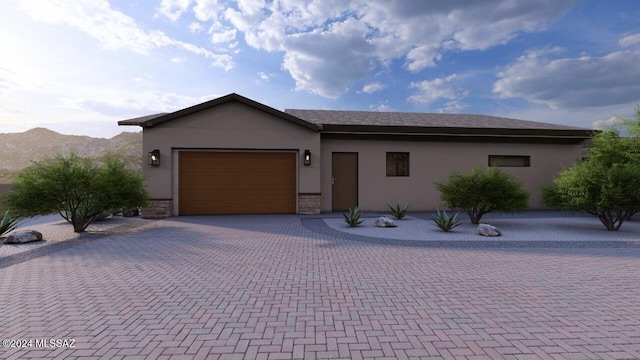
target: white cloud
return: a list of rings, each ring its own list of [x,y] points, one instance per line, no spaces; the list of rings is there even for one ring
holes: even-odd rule
[[[365,25],[353,19],[348,19],[343,22],[331,24],[326,31],[319,30],[312,32],[297,34],[288,39],[288,49],[285,53],[283,67],[289,72],[296,82],[296,89],[306,91],[330,98],[336,98],[346,91],[354,80],[365,77],[374,67],[371,61],[365,56],[359,56],[372,46],[364,39],[367,29]]]
[[[162,0],[159,8],[157,11],[168,18],[172,21],[175,21],[180,18],[182,14],[186,12],[192,1],[190,0]]]
[[[112,9],[106,0],[49,0],[44,2],[36,0],[25,0],[20,3],[21,9],[28,13],[35,21],[51,23],[62,23],[72,26],[99,41],[104,49],[113,51],[120,50],[127,50],[147,55],[153,49],[168,47],[178,48],[210,59],[212,65],[229,70],[234,66],[232,57],[225,54],[216,54],[207,49],[171,38],[161,31],[156,30],[146,31],[137,24],[134,19],[116,10]]]
[[[203,27],[202,26],[199,22],[193,22],[189,25],[189,29],[192,33],[196,33],[202,31]]]
[[[468,107],[468,105],[462,102],[455,100],[456,101],[451,101],[444,104],[444,106],[438,109],[437,112],[440,113],[458,113]]]
[[[209,32],[211,36],[211,42],[215,44],[226,43],[237,44],[236,39],[237,30],[235,28],[227,27],[223,26],[220,22],[214,22],[214,24],[210,27]]]
[[[226,5],[222,4],[217,0],[195,0],[196,4],[193,8],[194,13],[196,17],[199,21],[205,22],[209,20],[215,20],[219,19],[219,14],[225,11]]]
[[[596,107],[629,103],[640,100],[640,50],[613,52],[601,57],[594,57],[585,55],[575,58],[564,58],[552,59],[550,55],[556,55],[559,51],[550,51],[530,51],[511,64],[505,67],[498,75],[498,79],[494,84],[493,91],[501,98],[523,98],[531,102],[544,104],[554,109],[569,108]]]
[[[283,53],[282,66],[296,82],[296,89],[335,99],[349,89],[352,83],[364,79],[374,68],[388,66],[393,61],[404,61],[406,69],[414,73],[435,65],[447,51],[483,50],[506,43],[523,32],[531,32],[543,30],[572,7],[578,0],[536,0],[526,1],[500,0],[474,1],[430,1],[346,0],[281,0],[275,1],[253,0],[240,0],[228,6],[216,0],[196,0],[192,10],[198,20],[224,23],[224,30],[211,37],[214,43],[231,42],[242,32],[246,44],[256,49]],[[238,31],[233,34],[227,26]]]
[[[635,34],[629,35],[622,37],[619,41],[619,45],[624,46],[630,46],[636,44],[640,44],[640,32],[639,34]]]
[[[175,63],[182,63],[187,60],[186,59],[185,57],[174,57],[170,59],[170,62]]]
[[[378,82],[373,82],[375,83],[366,84],[368,85],[363,86],[362,92],[367,93],[371,93],[382,90],[385,86],[382,83]]]
[[[592,126],[594,129],[598,129],[602,130],[606,128],[614,127],[618,127],[623,124],[624,120],[624,119],[614,115],[606,119],[597,120],[592,122]]]
[[[258,79],[256,81],[257,84],[263,84],[268,82],[273,78],[277,76],[277,74],[272,73],[258,72],[257,75],[258,75]]]
[[[409,87],[418,89],[417,93],[409,97],[409,100],[422,103],[427,103],[444,98],[454,100],[460,99],[466,97],[469,93],[465,90],[454,87],[454,82],[457,76],[454,74],[444,78],[439,78],[429,81],[414,82],[410,83]]]
[[[385,112],[390,112],[395,111],[389,104],[385,103],[384,104],[372,105],[368,106],[371,111]]]

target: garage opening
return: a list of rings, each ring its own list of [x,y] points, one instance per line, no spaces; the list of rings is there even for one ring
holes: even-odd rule
[[[218,152],[196,151],[179,151],[179,215],[259,214],[291,214],[296,212],[296,161],[297,157],[295,152]]]

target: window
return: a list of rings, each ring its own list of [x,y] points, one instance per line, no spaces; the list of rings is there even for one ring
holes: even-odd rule
[[[386,152],[386,176],[409,176],[409,152]]]
[[[502,155],[489,155],[489,166],[506,167],[530,167],[530,156],[524,156]]]

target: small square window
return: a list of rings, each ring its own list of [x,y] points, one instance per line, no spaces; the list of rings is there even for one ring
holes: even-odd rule
[[[525,156],[503,155],[489,155],[489,166],[506,167],[530,167],[530,156]]]
[[[409,152],[386,152],[386,176],[409,176]]]

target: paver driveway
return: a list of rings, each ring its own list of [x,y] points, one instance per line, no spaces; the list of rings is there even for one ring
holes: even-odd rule
[[[106,237],[0,269],[0,339],[38,339],[40,348],[0,348],[1,358],[57,357],[62,358],[245,358],[249,359],[380,358],[542,359],[551,358],[583,359],[640,358],[640,248],[600,249],[458,249],[399,246],[343,240],[307,230],[296,216],[169,218],[126,233]],[[42,348],[42,339],[74,340],[74,348]]]

